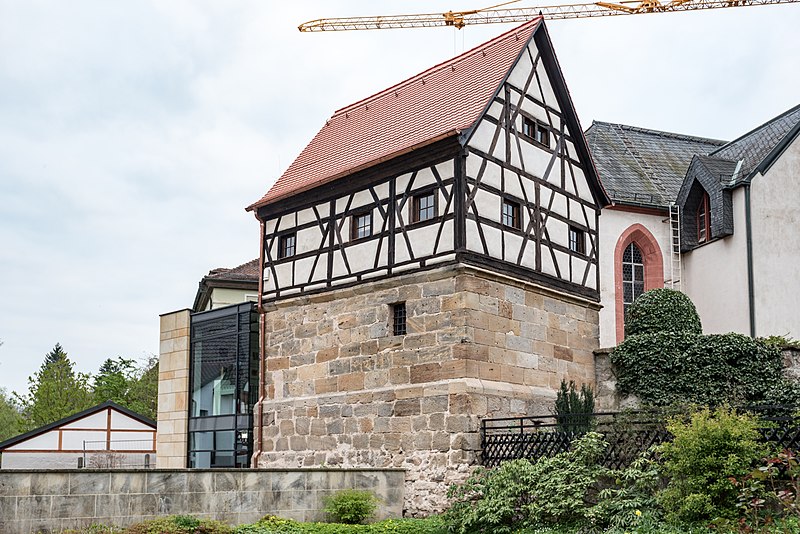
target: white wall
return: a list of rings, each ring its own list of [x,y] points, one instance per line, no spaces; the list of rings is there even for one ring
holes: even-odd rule
[[[83,453],[72,453],[42,452],[30,453],[21,452],[17,453],[3,453],[0,462],[0,468],[4,470],[19,469],[78,469],[79,458],[84,458]],[[94,453],[86,452],[86,466],[90,468],[105,468],[111,460],[111,467],[133,467],[142,468],[145,464],[144,454],[122,453],[113,453],[112,457],[108,458],[102,453],[95,457]],[[149,452],[149,467],[154,468],[156,464],[156,453]]]
[[[726,333],[731,331],[749,334],[749,317],[747,291],[746,236],[744,199],[744,189],[740,188],[733,191],[734,234],[730,236],[705,244],[683,255],[683,289],[695,304],[702,323],[704,333]]]
[[[206,311],[220,308],[249,301],[257,301],[257,289],[248,290],[240,289],[218,288],[212,288],[210,297],[205,309],[199,311]]]
[[[634,213],[617,209],[603,209],[600,220],[600,281],[601,303],[603,307],[600,312],[600,347],[612,347],[617,344],[616,333],[616,308],[615,275],[617,266],[614,265],[615,248],[622,234],[633,225],[638,223],[645,227],[657,241],[663,258],[664,276],[665,281],[670,280],[670,225],[665,216],[650,214]]]
[[[755,309],[756,313],[756,336],[785,335],[796,338],[800,338],[800,315],[797,310],[800,293],[800,219],[800,139],[799,136],[783,153],[764,176],[759,175],[753,178],[751,189],[751,205],[753,240]]]

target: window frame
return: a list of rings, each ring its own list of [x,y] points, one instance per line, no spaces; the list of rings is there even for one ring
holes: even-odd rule
[[[523,138],[535,144],[550,149],[550,127],[545,123],[537,119],[521,114],[522,118],[522,129],[521,134]]]
[[[351,216],[350,227],[350,237],[351,241],[356,241],[370,237],[373,235],[373,224],[372,209],[362,210],[355,211]],[[368,217],[368,224],[364,226],[359,226],[358,221],[364,217]],[[364,228],[368,229],[364,235],[360,235],[360,230]]]
[[[708,193],[704,191],[699,203],[696,214],[697,240],[698,245],[710,241],[710,201]]]
[[[396,336],[406,335],[408,333],[407,324],[407,318],[406,301],[401,302],[397,302],[390,305],[392,314],[391,315],[392,322],[391,326],[393,335]]]
[[[568,225],[568,247],[570,251],[581,255],[586,256],[586,231],[574,225]],[[576,238],[573,240],[573,235]]]
[[[511,198],[503,197],[501,199],[500,222],[504,227],[518,230],[522,230],[522,217],[521,202]],[[511,208],[510,218],[511,220],[511,224],[507,223],[507,218],[510,215],[506,213],[506,208],[507,206]]]
[[[297,232],[288,232],[278,236],[278,242],[277,259],[284,259],[296,255],[297,251]],[[289,240],[291,240],[291,246],[288,245]]]
[[[411,224],[425,223],[434,220],[438,217],[438,195],[436,189],[430,189],[430,190],[419,192],[412,196],[410,220]],[[430,217],[420,218],[420,205],[422,198],[432,197],[433,201],[432,205],[424,207],[425,211],[431,210],[432,214]]]
[[[642,294],[647,290],[645,266],[645,258],[641,248],[636,242],[633,241],[624,248],[621,260],[622,282],[622,294],[623,314],[626,314],[628,307]],[[638,253],[641,261],[640,263],[635,262],[633,256],[630,262],[626,262],[625,257],[627,251],[633,246]],[[626,303],[625,294],[625,286],[630,284],[632,300]],[[625,266],[630,264],[631,279],[626,281],[625,272]],[[641,280],[637,280],[636,271],[636,266],[641,266]],[[641,287],[641,292],[636,296],[636,290],[637,282]]]

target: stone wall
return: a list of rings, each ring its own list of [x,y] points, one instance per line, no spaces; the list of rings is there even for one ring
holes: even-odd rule
[[[259,467],[328,465],[345,466],[402,467],[407,471],[405,512],[417,516],[442,509],[447,484],[464,479],[480,458],[480,418],[551,413],[555,392],[562,379],[594,384],[594,350],[598,343],[598,304],[550,291],[535,285],[461,265],[433,270],[311,296],[278,301],[265,310],[267,398],[257,407],[256,425],[262,424],[254,460]],[[391,304],[406,302],[408,334],[392,336]]]
[[[160,315],[160,344],[159,367],[157,432],[157,468],[186,468],[187,451],[190,342],[190,309]]]
[[[19,534],[55,532],[68,528],[78,528],[95,523],[123,526],[162,515],[180,514],[220,520],[232,524],[251,523],[268,514],[304,521],[323,520],[323,498],[341,489],[355,488],[371,490],[383,501],[378,514],[379,518],[399,517],[402,511],[404,473],[400,470],[349,470],[316,468],[291,470],[196,470],[122,471],[118,470],[0,471],[0,531],[4,534]]]

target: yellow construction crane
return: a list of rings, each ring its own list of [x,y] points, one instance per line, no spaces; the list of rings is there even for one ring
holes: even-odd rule
[[[334,31],[451,26],[460,29],[467,25],[497,23],[524,22],[541,15],[548,19],[566,19],[684,11],[775,4],[796,3],[800,0],[673,0],[663,3],[658,0],[622,0],[617,3],[601,2],[543,6],[524,8],[498,8],[519,1],[515,0],[484,9],[423,14],[334,18],[318,19],[303,23],[297,28],[302,32]]]

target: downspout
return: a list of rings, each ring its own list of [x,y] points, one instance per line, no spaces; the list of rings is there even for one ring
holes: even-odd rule
[[[257,468],[258,464],[259,458],[263,451],[262,444],[263,424],[264,420],[263,413],[263,403],[265,400],[265,381],[266,359],[265,337],[266,331],[265,314],[263,308],[264,263],[265,221],[259,218],[256,212],[256,217],[259,221],[260,227],[259,274],[258,287],[258,295],[257,310],[259,316],[259,392],[258,407],[255,414],[258,419],[258,424],[254,426],[254,447],[255,451],[252,458],[252,468]]]
[[[750,337],[756,337],[755,310],[754,285],[753,250],[752,237],[751,204],[750,187],[750,183],[744,184],[745,200],[745,214],[746,236],[747,262],[748,296],[750,333]]]

